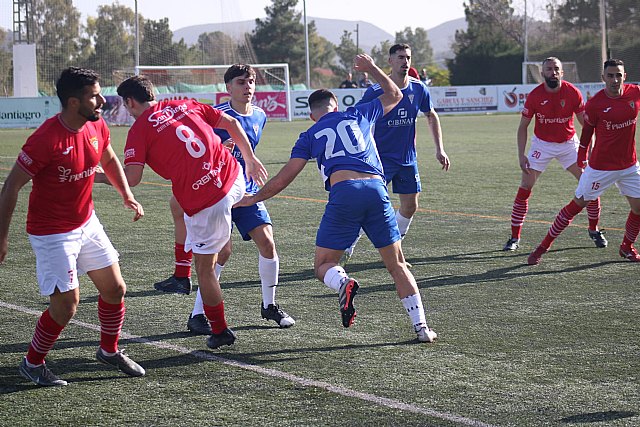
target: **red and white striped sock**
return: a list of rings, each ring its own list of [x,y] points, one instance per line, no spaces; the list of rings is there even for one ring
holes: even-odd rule
[[[626,223],[625,232],[622,245],[629,246],[635,242],[637,238],[640,231],[640,216],[630,211],[628,218]]]
[[[562,208],[556,217],[546,236],[541,243],[540,246],[548,250],[554,241],[569,225],[577,214],[581,212],[583,208],[572,200],[569,204]]]
[[[587,210],[589,225],[589,230],[593,231],[597,230],[601,211],[600,198],[598,198],[590,202],[589,203],[586,208]]]
[[[31,365],[37,366],[42,364],[47,354],[53,347],[60,334],[64,328],[55,322],[50,315],[48,308],[42,314],[37,323],[33,337],[27,353],[26,360]]]
[[[175,243],[174,249],[175,259],[175,265],[174,276],[182,278],[191,276],[191,267],[193,255],[192,251],[185,252],[184,248],[184,244]]]
[[[528,210],[528,199],[531,194],[531,190],[519,187],[513,206],[511,217],[511,222],[512,238],[520,238],[521,230],[527,214]]]
[[[118,348],[118,342],[124,321],[125,311],[124,301],[118,304],[111,304],[106,302],[99,296],[98,303],[98,315],[101,327],[100,346],[105,353],[113,354],[117,352]]]

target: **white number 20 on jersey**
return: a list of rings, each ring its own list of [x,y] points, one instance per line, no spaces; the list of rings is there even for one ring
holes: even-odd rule
[[[341,150],[334,152],[335,148],[336,138],[338,136],[342,145],[349,153],[354,154],[365,151],[365,142],[360,128],[355,120],[343,120],[336,125],[337,133],[331,128],[326,128],[319,131],[313,136],[318,139],[325,136],[327,139],[325,151],[325,158],[328,159],[335,157],[345,156],[344,150]],[[348,132],[346,128],[350,128],[355,138],[355,142]]]

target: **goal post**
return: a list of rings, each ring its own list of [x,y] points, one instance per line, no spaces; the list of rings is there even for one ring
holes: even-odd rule
[[[542,69],[542,65],[541,61],[537,62],[527,61],[522,63],[522,68],[523,84],[538,84],[543,82],[543,78],[541,74]],[[581,83],[576,62],[568,61],[562,61],[564,75],[563,80],[573,83]]]
[[[226,87],[223,76],[230,65],[196,65],[174,66],[151,66],[139,65],[133,69],[135,75],[143,74],[151,80],[159,93],[164,94],[179,93],[183,94],[194,93],[205,93],[216,94],[217,99],[221,99],[220,94],[226,93]],[[289,67],[288,63],[275,63],[271,64],[250,64],[256,72],[256,88],[253,103],[265,110],[269,118],[291,121],[293,116],[293,110],[291,102],[291,89]],[[128,77],[125,72],[119,77],[123,80]]]

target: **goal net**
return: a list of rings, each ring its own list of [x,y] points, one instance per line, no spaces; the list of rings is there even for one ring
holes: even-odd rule
[[[228,100],[224,75],[230,65],[196,65],[174,66],[148,66],[142,65],[129,70],[119,70],[114,72],[116,79],[121,81],[135,74],[142,74],[149,78],[157,89],[159,99],[190,97],[202,102],[214,105]],[[291,121],[293,116],[291,105],[291,90],[288,64],[284,63],[277,64],[250,64],[256,72],[256,90],[254,96],[253,103],[263,109],[270,119]]]
[[[523,79],[525,84],[536,84],[542,83],[544,79],[541,74],[542,68],[542,62],[522,62],[522,71]],[[566,62],[562,62],[564,73],[563,79],[572,83],[581,83],[576,62]]]

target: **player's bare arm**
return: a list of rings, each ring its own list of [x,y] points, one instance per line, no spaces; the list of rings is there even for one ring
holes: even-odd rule
[[[285,166],[280,170],[276,176],[271,179],[254,195],[246,195],[241,201],[234,205],[234,207],[250,206],[274,196],[287,187],[297,176],[304,168],[307,163],[307,160],[298,158],[291,158]]]
[[[134,221],[138,220],[144,216],[144,211],[142,206],[135,198],[130,188],[127,177],[120,163],[111,146],[107,146],[102,155],[101,160],[101,164],[105,175],[108,180],[123,198],[124,206],[134,211]]]
[[[530,172],[530,166],[528,158],[525,152],[527,142],[528,132],[528,127],[532,119],[522,116],[520,122],[517,132],[517,145],[519,166],[524,173],[529,174]]]
[[[245,132],[240,124],[235,118],[223,113],[216,127],[226,130],[229,134],[234,142],[241,152],[246,165],[245,175],[250,178],[259,185],[263,185],[268,176],[267,170],[255,155]]]
[[[0,193],[0,263],[3,262],[8,252],[8,238],[9,228],[12,217],[18,198],[19,192],[24,185],[31,180],[31,176],[24,171],[18,164],[15,164],[5,181],[4,185]]]
[[[386,114],[390,111],[401,101],[403,96],[401,91],[395,83],[377,66],[369,55],[365,54],[359,54],[354,59],[354,70],[362,72],[368,72],[380,85],[384,92],[379,98],[384,108],[384,114]]]
[[[451,165],[450,160],[444,149],[441,126],[438,114],[434,110],[430,110],[425,114],[429,127],[431,131],[436,150],[436,158],[437,160],[445,171],[448,171]]]
[[[580,139],[580,143],[577,155],[576,164],[583,170],[587,165],[588,156],[592,140],[593,135],[595,131],[595,127],[591,125],[585,121],[583,124]]]

